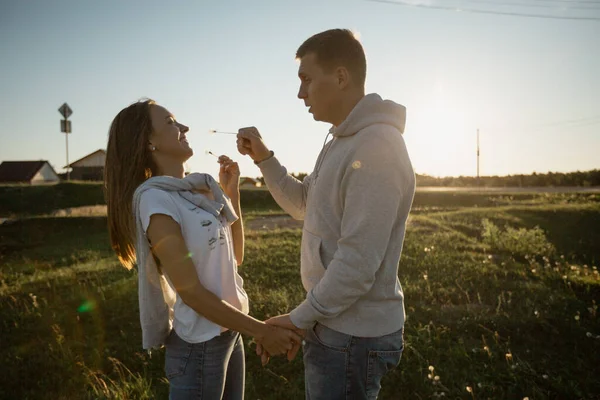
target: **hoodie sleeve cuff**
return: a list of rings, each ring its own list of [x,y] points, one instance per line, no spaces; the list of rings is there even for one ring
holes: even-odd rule
[[[280,163],[277,157],[273,156],[266,159],[257,164],[267,184],[279,182],[287,173],[285,169]]]
[[[318,312],[312,306],[308,300],[304,300],[300,305],[290,312],[289,317],[293,324],[297,327],[301,329],[309,329],[314,325],[317,320]]]
[[[274,151],[271,150],[269,153],[270,153],[270,155],[264,159],[260,161],[254,161],[255,165],[258,165],[274,157]]]

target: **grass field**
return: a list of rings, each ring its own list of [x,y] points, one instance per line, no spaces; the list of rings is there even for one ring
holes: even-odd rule
[[[384,378],[381,399],[465,398],[469,399],[600,399],[600,320],[597,313],[600,300],[600,195],[584,194],[502,195],[429,193],[420,195],[410,219],[399,276],[405,292],[408,319],[405,328],[406,345],[400,366]],[[0,399],[126,399],[167,398],[168,386],[163,377],[163,352],[154,352],[151,357],[142,351],[137,304],[136,273],[120,267],[108,244],[105,216],[92,212],[29,216],[0,226],[0,363]],[[289,311],[305,297],[299,278],[299,248],[301,232],[295,224],[267,230],[257,224],[247,232],[247,259],[241,269],[251,301],[251,313],[259,319]],[[247,357],[246,399],[303,399],[302,357],[290,363],[276,358],[264,369],[253,354],[250,338],[245,338]],[[254,207],[245,209],[246,224],[282,213],[274,208]]]

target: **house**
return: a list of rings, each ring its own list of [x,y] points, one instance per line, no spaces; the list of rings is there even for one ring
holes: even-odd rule
[[[99,149],[68,165],[69,169],[71,167],[70,178],[72,180],[99,181],[103,180],[105,160],[106,158],[106,151],[102,149]]]
[[[41,184],[55,183],[60,181],[60,178],[48,161],[41,160],[39,161],[5,161],[0,164],[0,183],[26,183],[34,185]]]
[[[252,178],[246,177],[240,179],[240,188],[251,188],[262,187],[261,182],[258,181]]]

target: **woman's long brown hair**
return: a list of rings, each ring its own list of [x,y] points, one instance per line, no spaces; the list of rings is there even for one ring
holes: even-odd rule
[[[104,172],[105,193],[108,215],[108,223],[111,245],[123,266],[130,270],[136,263],[135,248],[135,224],[132,208],[133,195],[137,187],[150,177],[156,174],[156,167],[153,161],[149,147],[149,142],[152,131],[152,124],[150,116],[150,108],[155,102],[149,99],[135,103],[120,111],[113,121],[110,128]]]

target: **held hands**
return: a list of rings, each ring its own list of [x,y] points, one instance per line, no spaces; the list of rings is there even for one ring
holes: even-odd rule
[[[288,313],[283,315],[277,316],[265,321],[266,324],[280,329],[284,329],[288,332],[293,332],[295,338],[289,347],[288,345],[286,352],[288,361],[292,361],[296,356],[301,346],[305,331],[296,327],[291,321]],[[256,354],[261,357],[261,362],[264,367],[268,363],[271,355],[281,354],[279,353],[274,353],[265,345],[264,341],[257,341]]]
[[[240,169],[238,163],[233,161],[229,157],[225,155],[221,155],[218,159],[218,163],[220,164],[219,177],[219,181],[225,193],[231,198],[239,192],[240,173]]]
[[[254,162],[261,162],[270,156],[270,150],[266,147],[258,130],[254,127],[240,128],[237,135],[237,147],[240,154],[250,156]]]

